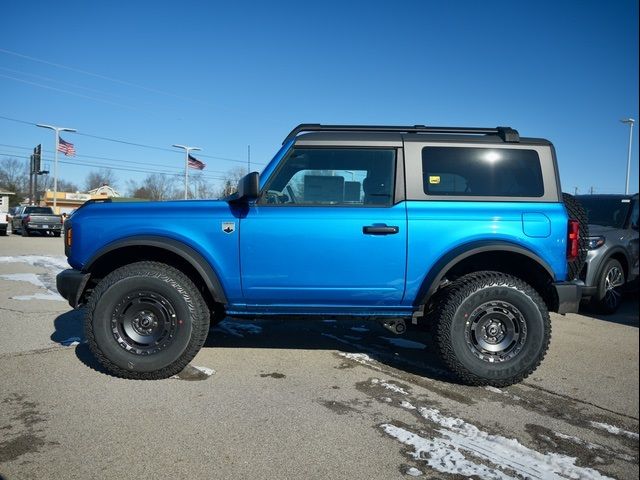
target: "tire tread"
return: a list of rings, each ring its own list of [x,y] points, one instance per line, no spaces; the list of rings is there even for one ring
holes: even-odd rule
[[[101,280],[91,294],[86,306],[84,321],[84,331],[90,350],[99,362],[113,375],[124,378],[143,380],[151,380],[168,378],[182,371],[195,356],[204,344],[208,334],[209,326],[209,311],[203,297],[190,279],[183,273],[175,268],[160,262],[144,261],[127,265],[117,269]],[[93,330],[93,313],[101,297],[114,283],[133,276],[154,277],[169,283],[183,294],[187,294],[191,300],[188,305],[192,318],[192,335],[190,341],[182,355],[168,366],[151,372],[139,372],[128,370],[112,362],[100,348],[96,341]]]
[[[547,352],[551,337],[551,324],[549,312],[544,301],[535,289],[525,282],[518,278],[504,273],[492,271],[481,271],[465,275],[456,280],[437,295],[434,311],[434,337],[440,357],[447,366],[462,383],[473,386],[485,386],[504,387],[520,382],[530,375],[542,362]],[[511,377],[503,379],[489,379],[481,377],[469,371],[456,357],[451,339],[451,328],[457,310],[464,300],[474,293],[488,286],[496,285],[514,287],[521,292],[530,297],[540,311],[544,322],[544,338],[542,351],[535,363],[531,365],[525,370]]]

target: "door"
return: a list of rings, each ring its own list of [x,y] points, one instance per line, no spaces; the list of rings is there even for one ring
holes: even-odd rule
[[[280,305],[312,307],[331,306],[374,306],[399,305],[404,293],[406,253],[406,210],[404,202],[394,203],[394,189],[398,151],[394,148],[315,148],[295,147],[283,160],[266,184],[260,198],[240,222],[241,275],[244,298],[248,305]]]

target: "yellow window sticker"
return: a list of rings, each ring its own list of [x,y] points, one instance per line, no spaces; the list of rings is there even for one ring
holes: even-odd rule
[[[440,176],[432,175],[433,176],[429,176],[429,183],[432,184],[439,184],[440,182]]]

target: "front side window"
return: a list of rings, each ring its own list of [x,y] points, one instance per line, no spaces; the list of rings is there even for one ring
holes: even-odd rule
[[[423,185],[424,191],[427,195],[501,197],[540,197],[544,195],[544,188],[539,156],[535,150],[498,148],[444,147],[425,147],[422,151]]]
[[[283,160],[281,165],[265,185],[258,203],[266,205],[352,206],[387,206],[392,204],[396,153],[394,149],[320,148],[296,148]]]

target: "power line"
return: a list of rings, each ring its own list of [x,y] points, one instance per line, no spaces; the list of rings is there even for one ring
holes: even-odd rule
[[[76,84],[63,81],[50,77],[14,69],[4,67],[0,67],[0,70],[11,73],[16,74],[23,75],[59,84],[78,89],[86,90],[93,93],[97,93],[101,95],[105,95],[114,97],[119,98],[124,100],[128,100],[128,98],[124,96],[117,94],[113,93],[109,93],[104,91],[91,88]]]
[[[122,144],[161,151],[176,153],[177,150],[169,148],[150,145],[118,139],[79,132],[75,132],[76,135]],[[245,160],[230,158],[226,157],[202,154],[198,154],[199,157],[208,158],[232,162],[246,164]],[[0,115],[2,119],[28,125],[36,126],[36,122],[29,122],[22,120]],[[256,165],[266,165],[263,163],[252,162]]]
[[[0,78],[1,77],[9,79],[34,86],[51,90],[83,98],[130,109],[137,110],[137,108],[130,105],[126,105],[119,103],[82,94],[75,92],[30,81],[2,74],[0,74]]]
[[[168,96],[184,100],[203,105],[207,104],[195,99],[183,96],[157,89],[148,87],[112,77],[107,76],[93,72],[46,60],[30,56],[16,52],[1,48],[0,47],[0,52],[3,53],[36,62],[75,72],[128,86],[148,91],[154,93]]]
[[[109,167],[111,170],[153,174],[161,174],[163,175],[180,177],[183,175],[183,171],[179,170],[175,172],[157,170],[153,169],[138,169],[122,167]],[[92,168],[105,168],[105,165],[85,162],[76,162],[69,160],[59,160],[57,162],[71,165]],[[5,152],[0,152],[1,156],[8,157],[28,159],[29,156]],[[198,177],[202,176],[205,180],[226,180],[226,178],[212,175],[200,174]],[[52,161],[54,158],[42,156],[42,159],[48,161]]]
[[[102,160],[125,163],[130,164],[136,164],[146,166],[153,166],[163,168],[174,168],[170,165],[148,162],[143,162],[125,159],[118,159],[110,157],[98,156],[86,154],[76,154],[75,157]],[[0,143],[0,146],[19,149],[28,150],[32,150],[32,148],[30,147],[14,145]],[[214,173],[226,174],[228,172],[216,170],[207,169],[207,173],[211,172]]]

